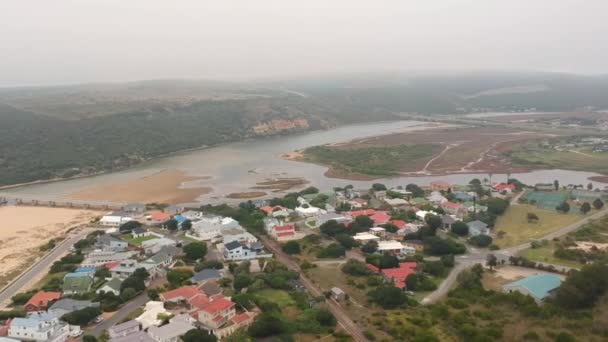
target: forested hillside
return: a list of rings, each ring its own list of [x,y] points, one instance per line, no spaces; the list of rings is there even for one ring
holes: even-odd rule
[[[353,75],[278,82],[240,84],[204,81],[152,81],[118,84],[28,88],[0,89],[0,186],[59,177],[91,174],[99,171],[120,169],[171,152],[265,135],[324,128],[345,124],[396,119],[395,113],[406,112],[433,114],[507,110],[512,111],[528,110],[567,111],[585,107],[608,108],[608,77],[588,77],[557,74],[531,73],[488,73],[450,76]]]

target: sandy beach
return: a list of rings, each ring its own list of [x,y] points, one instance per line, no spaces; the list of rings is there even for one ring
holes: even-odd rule
[[[8,280],[13,278],[43,254],[40,250],[41,246],[53,238],[61,238],[67,230],[77,225],[89,222],[102,213],[94,211],[74,209],[20,206],[0,206],[0,213],[0,260],[0,287],[4,286]]]
[[[168,204],[173,204],[194,202],[197,197],[211,192],[211,188],[207,187],[179,188],[183,183],[203,179],[200,177],[187,176],[182,170],[163,170],[157,173],[139,178],[110,184],[90,187],[69,195],[69,198],[84,200],[99,200],[115,202],[165,203]]]

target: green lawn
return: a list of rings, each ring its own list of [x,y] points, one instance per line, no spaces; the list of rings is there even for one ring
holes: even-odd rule
[[[532,261],[539,262],[543,262],[552,264],[565,266],[575,268],[579,268],[584,265],[580,263],[572,260],[567,260],[558,258],[553,255],[555,248],[554,244],[551,241],[548,245],[536,248],[530,248],[522,251],[518,255],[526,258]]]
[[[158,237],[153,235],[145,236],[144,237],[132,238],[131,235],[125,235],[120,238],[132,245],[137,246],[141,246],[142,242],[150,240],[157,239]]]
[[[597,153],[587,154],[584,152],[579,153],[568,151],[557,151],[552,148],[543,147],[536,143],[529,143],[519,146],[510,153],[512,160],[512,165],[517,166],[543,168],[562,168],[573,170],[578,170],[602,173],[608,173],[608,153]]]
[[[262,289],[264,290],[256,291],[253,295],[270,301],[271,302],[276,304],[282,309],[286,307],[296,305],[295,301],[291,297],[287,292],[283,290],[269,289]]]
[[[555,211],[541,209],[531,205],[520,204],[511,206],[508,208],[504,215],[498,217],[494,230],[495,234],[502,231],[506,234],[501,238],[496,238],[495,243],[502,248],[518,245],[529,241],[533,239],[541,238],[547,234],[580,220],[584,217],[577,214],[562,214]],[[534,213],[539,217],[539,221],[535,223],[529,223],[527,220],[527,213]]]

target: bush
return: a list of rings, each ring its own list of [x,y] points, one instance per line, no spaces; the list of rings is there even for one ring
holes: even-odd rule
[[[74,311],[66,314],[61,317],[62,320],[70,324],[75,325],[82,326],[86,325],[97,317],[101,314],[100,308],[96,307],[89,307],[83,309]]]
[[[441,239],[443,238],[432,236],[434,237],[429,237],[424,240],[424,251],[432,255],[439,255],[458,254],[462,254],[466,252],[466,247],[462,244],[452,240],[448,239]]]
[[[207,254],[207,245],[203,242],[192,242],[187,245],[183,247],[183,250],[186,258],[193,261],[201,259]]]
[[[184,285],[189,282],[190,278],[195,274],[189,269],[180,269],[176,268],[178,269],[173,269],[168,272],[167,275],[167,280],[171,286],[175,288]]]
[[[282,246],[282,250],[289,255],[300,254],[301,250],[299,243],[296,241],[289,241]]]
[[[338,244],[334,243],[333,243],[328,246],[317,253],[317,257],[320,258],[337,258],[345,256],[346,250],[344,247]]]
[[[475,246],[480,247],[485,247],[489,246],[492,242],[493,241],[492,237],[488,236],[489,235],[479,234],[481,235],[474,236],[469,239],[469,243]]]
[[[194,272],[199,272],[204,269],[223,269],[224,266],[222,262],[218,260],[208,260],[197,263],[194,267]]]
[[[380,285],[375,289],[367,293],[371,301],[379,305],[385,309],[393,309],[401,306],[407,304],[407,296],[400,289],[395,287],[392,285]]]
[[[357,276],[366,276],[371,274],[370,270],[365,263],[353,259],[349,259],[341,268],[342,272],[343,272],[350,275]]]
[[[249,335],[255,338],[262,338],[280,334],[284,333],[287,329],[284,322],[275,314],[269,313],[264,312],[258,316],[248,329]]]
[[[461,221],[456,221],[458,222],[453,223],[451,227],[451,231],[455,234],[459,236],[467,236],[469,233],[469,229],[466,223],[465,223]]]

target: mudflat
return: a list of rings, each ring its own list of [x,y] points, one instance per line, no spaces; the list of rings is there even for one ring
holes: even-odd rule
[[[185,172],[180,170],[169,169],[160,171],[151,175],[129,180],[114,183],[95,186],[73,193],[67,197],[82,200],[94,200],[116,202],[163,203],[170,204],[174,204],[194,202],[197,197],[209,193],[212,189],[209,187],[193,187],[185,188],[181,187],[183,183],[203,179],[203,177],[188,176]]]
[[[18,206],[0,206],[0,213],[1,220],[0,225],[0,276],[0,288],[44,254],[39,248],[53,238],[62,238],[70,228],[89,222],[103,213],[95,211],[76,209]]]

